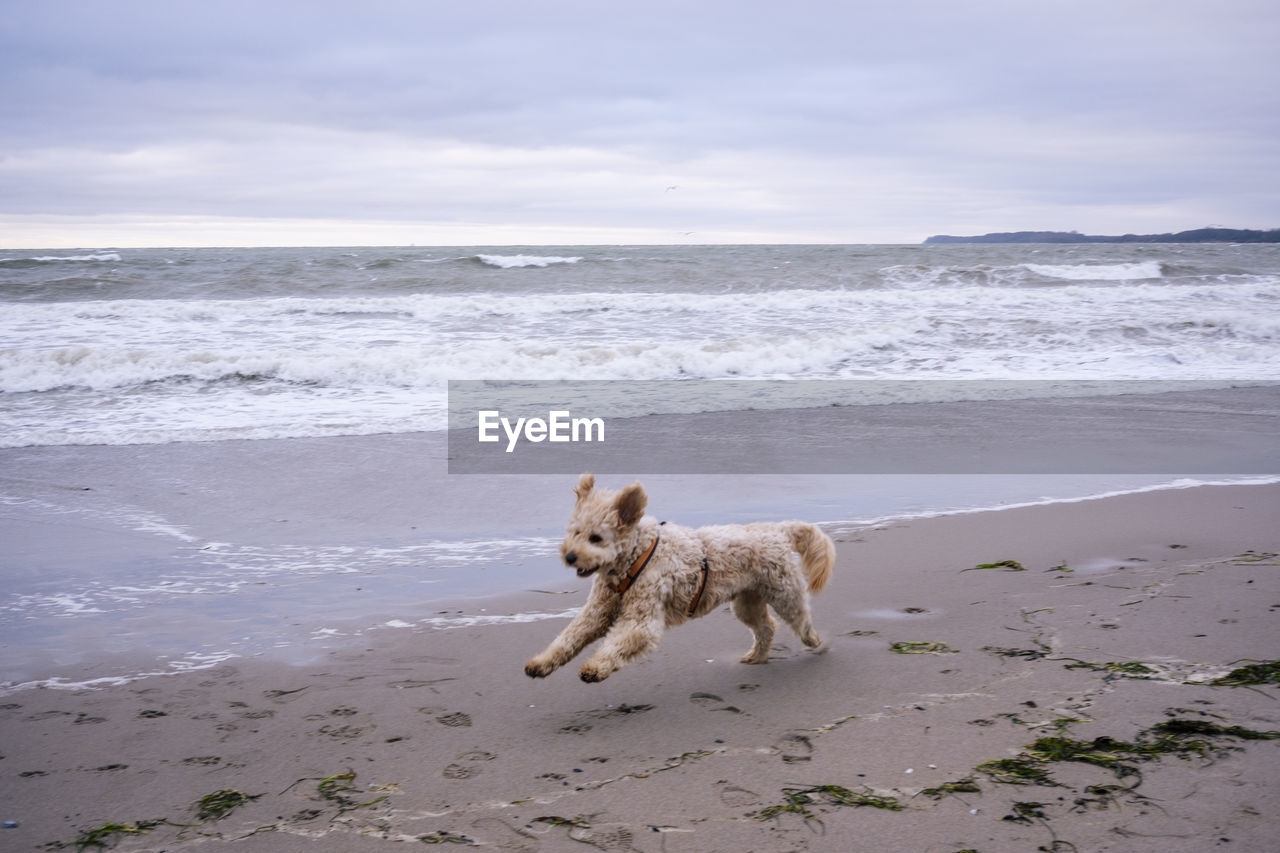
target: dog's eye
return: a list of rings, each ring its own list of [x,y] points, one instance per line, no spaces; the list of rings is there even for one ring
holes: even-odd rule
[[[602,537],[597,534],[591,534],[588,538],[589,543],[598,543],[602,541]]]

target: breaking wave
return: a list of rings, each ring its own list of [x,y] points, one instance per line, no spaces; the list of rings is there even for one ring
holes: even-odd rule
[[[6,257],[0,259],[0,264],[25,265],[47,264],[65,262],[122,262],[120,253],[110,252],[92,254],[65,256]]]
[[[480,254],[475,257],[482,263],[491,266],[506,269],[533,267],[543,268],[554,265],[563,264],[575,264],[584,259],[580,256],[566,257],[557,256],[517,255],[502,255]]]

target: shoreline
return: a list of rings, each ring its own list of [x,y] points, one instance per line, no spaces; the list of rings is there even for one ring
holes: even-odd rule
[[[10,586],[0,602],[0,644],[8,649],[0,689],[78,685],[80,668],[94,666],[96,679],[126,681],[259,657],[300,664],[387,632],[429,626],[541,620],[564,610],[557,594],[580,587],[567,582],[555,549],[569,504],[568,480],[558,476],[453,476],[443,473],[439,433],[399,435],[125,447],[52,447],[0,452],[8,467],[0,535],[10,546],[1,564]],[[961,514],[983,513],[1218,483],[1270,483],[1276,478],[1056,477],[875,476],[748,477],[655,475],[644,477],[655,514],[690,526],[799,517],[835,531]]]
[[[1082,850],[1201,852],[1229,837],[1231,850],[1269,851],[1274,835],[1273,801],[1280,787],[1275,740],[1243,738],[1280,730],[1277,685],[1213,686],[1235,668],[1276,659],[1280,605],[1280,484],[1173,489],[837,530],[838,565],[829,588],[813,602],[824,651],[811,655],[783,628],[767,667],[737,664],[750,634],[723,611],[670,631],[655,653],[597,685],[581,684],[572,668],[532,681],[519,668],[558,631],[556,621],[386,632],[302,665],[238,658],[204,670],[94,690],[26,690],[0,699],[6,817],[20,823],[3,836],[19,850],[73,844],[95,830],[122,851],[234,846],[251,851],[346,851],[394,843],[460,843],[529,851],[563,849],[573,842],[638,851],[845,850],[855,833],[864,849],[892,849],[909,830],[920,851],[1031,849],[1060,842]],[[1036,758],[1032,745],[1053,736],[1079,743],[1141,744],[1169,720],[1195,722],[1201,732],[1181,753],[1142,756],[1113,745],[1111,764]],[[1011,759],[1045,774],[1046,782],[1015,785],[990,772]],[[194,805],[216,792],[244,795],[224,816],[200,818]],[[894,644],[934,643],[927,654],[894,654]],[[1014,559],[1024,570],[975,568]],[[581,604],[581,588],[565,604]]]
[[[355,646],[386,631],[452,631],[467,628],[532,623],[570,618],[580,607],[570,602],[584,600],[590,585],[565,574],[563,584],[549,584],[555,589],[527,589],[442,598],[431,603],[433,613],[410,622],[398,618],[382,624],[368,624],[346,637],[342,646]],[[184,675],[235,661],[260,659],[297,666],[334,652],[334,648],[326,646],[293,654],[262,652],[248,655],[230,652],[192,653],[173,660],[133,655],[124,658],[139,661],[138,670],[105,675],[82,681],[69,681],[67,676],[58,675],[21,682],[0,682],[0,699],[30,690],[91,690],[121,686],[149,679]],[[1243,480],[1198,481],[1186,478],[1167,483],[1077,497],[1055,498],[983,507],[932,511],[870,519],[817,522],[818,526],[833,536],[857,535],[859,531],[907,525],[917,522],[1102,501],[1120,497],[1205,488],[1270,486],[1280,484],[1280,477]],[[89,664],[97,669],[113,665],[105,657]],[[165,667],[151,671],[142,671],[144,662],[153,665],[162,660]],[[564,609],[550,605],[549,601],[564,601]]]

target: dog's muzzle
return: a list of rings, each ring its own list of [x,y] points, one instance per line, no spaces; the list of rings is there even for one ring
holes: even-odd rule
[[[579,566],[576,570],[577,575],[582,578],[586,578],[596,571],[596,567],[588,568]],[[564,560],[567,565],[574,567],[578,559],[576,552],[570,552],[564,555]]]

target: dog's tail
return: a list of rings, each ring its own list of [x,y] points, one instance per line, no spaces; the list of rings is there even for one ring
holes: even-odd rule
[[[834,543],[827,535],[814,525],[803,522],[789,522],[787,529],[793,548],[801,555],[802,568],[809,581],[809,590],[814,593],[820,592],[825,586],[834,566],[836,555]]]

